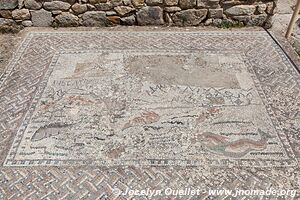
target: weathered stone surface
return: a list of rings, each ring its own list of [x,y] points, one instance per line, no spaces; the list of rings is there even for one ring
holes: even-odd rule
[[[37,10],[42,8],[42,3],[38,1],[34,0],[25,0],[24,3],[25,7],[28,9],[33,10]]]
[[[95,4],[96,9],[100,11],[108,11],[112,9],[113,7],[113,5],[109,2],[107,3],[101,3]]]
[[[170,26],[173,24],[173,21],[170,15],[170,13],[164,13],[165,24],[166,23],[169,27]]]
[[[82,16],[82,24],[85,26],[107,26],[109,23],[106,17],[106,16],[105,12],[101,11],[87,11],[89,12],[85,12]]]
[[[133,15],[130,16],[121,18],[120,21],[121,19],[121,24],[126,25],[135,25],[136,23],[136,17]]]
[[[120,17],[118,16],[108,16],[107,18],[110,23],[111,21],[111,24],[115,25],[120,24]]]
[[[220,0],[197,0],[197,8],[208,8],[215,9],[220,7],[219,2],[220,4]]]
[[[111,4],[115,7],[115,6],[119,6],[123,5],[123,0],[110,0]]]
[[[62,11],[60,10],[54,10],[50,12],[54,15],[58,15],[62,13]]]
[[[106,0],[89,0],[89,3],[92,4],[105,3],[108,1]]]
[[[257,7],[257,12],[260,14],[264,14],[267,7],[267,5],[265,4],[259,4]]]
[[[123,1],[121,0],[110,0],[110,2],[112,5],[114,7],[123,5]]]
[[[238,21],[239,22],[243,22],[245,24],[249,24],[247,23],[251,20],[251,16],[245,15],[243,16],[234,16],[232,17],[233,19]]]
[[[236,21],[243,22],[245,25],[250,26],[264,26],[264,25],[267,21],[268,15],[266,14],[259,14],[261,15],[246,16],[248,15],[242,16],[233,16],[233,19],[238,20]]]
[[[71,7],[75,14],[81,14],[87,11],[87,5],[86,4],[82,4],[76,3]]]
[[[252,5],[236,5],[238,6],[234,6],[226,10],[225,9],[225,14],[236,16],[241,15],[250,15],[254,14],[255,10],[256,10],[256,6]]]
[[[90,11],[95,11],[96,9],[96,7],[95,6],[90,4],[86,4],[87,6],[87,10]]]
[[[67,11],[71,6],[70,4],[65,2],[59,1],[52,1],[50,2],[45,2],[44,5],[43,5],[46,10],[60,10]]]
[[[57,26],[66,27],[78,26],[79,25],[79,21],[78,17],[68,12],[64,12],[59,15],[55,17],[55,21]]]
[[[33,25],[32,21],[28,20],[24,20],[26,21],[22,21],[22,25],[26,27],[31,27]]]
[[[18,0],[0,0],[0,10],[13,9],[17,7],[18,5]]]
[[[170,6],[174,6],[178,4],[178,0],[164,0],[165,5]]]
[[[186,10],[175,13],[172,18],[175,25],[182,26],[192,26],[199,25],[206,17],[208,12],[207,9],[188,9],[190,10]]]
[[[18,20],[23,20],[30,19],[30,13],[28,9],[22,9],[18,10],[14,10],[12,11],[12,15],[13,19]]]
[[[142,7],[144,5],[145,1],[146,0],[131,0],[132,4],[136,7]]]
[[[136,19],[135,15],[131,15],[131,16],[121,18],[120,20],[122,25],[129,25],[129,26],[137,24],[136,23]]]
[[[158,7],[159,6],[155,6],[153,7],[144,7],[139,11],[137,13],[137,21],[139,25],[161,25],[164,23],[163,16],[163,12],[162,8]]]
[[[52,20],[59,15],[58,19],[62,18],[62,20],[68,17],[66,14],[60,15],[64,12],[70,12],[70,17],[74,15],[78,16],[79,25],[88,19],[83,20],[82,16],[85,12],[96,11],[104,11],[106,18],[100,17],[101,21],[105,21],[106,25],[122,22],[121,18],[134,14],[136,20],[139,25],[160,25],[168,21],[173,21],[176,17],[177,23],[190,25],[190,22],[180,23],[177,17],[183,14],[187,16],[189,22],[195,15],[195,12],[190,11],[181,13],[181,11],[188,10],[199,10],[204,9],[208,10],[206,17],[214,19],[234,19],[241,21],[253,22],[253,24],[263,24],[259,20],[263,18],[263,16],[257,16],[266,14],[268,15],[268,19],[271,23],[271,16],[274,11],[275,3],[270,1],[254,1],[250,3],[253,5],[246,5],[246,2],[241,0],[237,1],[233,0],[219,1],[221,0],[53,0],[18,0],[20,9],[18,10],[27,9],[31,11],[38,10],[42,8],[48,11],[51,11],[52,16],[51,20]],[[19,24],[25,20],[30,19],[30,14],[28,15],[29,12],[21,11],[14,11],[14,19]],[[11,9],[6,12],[2,9],[0,12],[0,17],[9,18],[13,18],[10,15]],[[108,20],[108,16],[118,16],[120,18],[112,17]],[[199,24],[197,20],[191,24]],[[7,0],[0,0],[0,1],[9,1]],[[70,25],[74,22],[70,21]]]
[[[126,6],[132,6],[131,0],[122,0],[123,4]]]
[[[213,19],[213,21],[212,25],[215,26],[219,27],[222,26],[222,23],[226,23],[224,22],[226,21],[222,22],[224,21],[221,19]],[[226,22],[227,23],[227,20]]]
[[[65,2],[66,2],[72,5],[77,1],[77,0],[59,0]],[[82,0],[78,0],[80,2]],[[40,1],[42,0],[38,0]],[[46,0],[48,1],[50,0]]]
[[[176,12],[181,11],[181,8],[176,6],[171,6],[173,7],[166,7],[163,9],[167,12]]]
[[[196,7],[196,0],[179,0],[179,5],[182,9],[186,9],[193,8],[195,5]]]
[[[114,10],[121,16],[123,16],[135,10],[136,9],[128,6],[117,6],[119,7],[115,7]]]
[[[12,18],[12,14],[10,10],[0,10],[0,17],[6,18],[7,19],[11,19]]]
[[[35,11],[33,11],[29,12],[31,13],[31,17],[33,25],[33,26],[40,27],[44,27],[51,26],[51,25],[53,21],[53,20],[51,12],[47,11],[43,9]]]
[[[250,20],[248,21],[247,25],[254,26],[263,26],[266,21],[267,21],[267,16],[268,18],[267,14],[259,14],[261,15],[256,15],[252,16]]]
[[[114,11],[109,11],[105,12],[106,14],[106,16],[113,16],[118,14]]]
[[[208,0],[197,0],[197,8],[209,8],[208,4]]]
[[[223,18],[223,8],[220,8],[216,9],[209,9],[209,18],[216,18],[214,19],[219,18]]]
[[[213,23],[213,19],[209,19],[211,18],[207,19],[204,23],[205,26],[208,26],[212,24]]]
[[[163,4],[163,0],[146,0],[146,4],[150,6],[154,6]]]
[[[21,29],[21,27],[17,25],[17,24],[14,20],[10,19],[8,19],[0,18],[0,33],[15,33],[20,31]]]
[[[274,15],[277,11],[277,9],[275,8],[277,8],[275,3],[274,2],[270,2],[266,4],[267,8],[266,9],[266,13],[272,15]]]

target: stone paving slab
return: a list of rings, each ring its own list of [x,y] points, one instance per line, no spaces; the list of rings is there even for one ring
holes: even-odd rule
[[[211,188],[259,188],[282,187],[284,178],[290,189],[298,189],[298,159],[300,155],[298,146],[300,124],[299,99],[299,74],[281,49],[265,31],[245,31],[146,31],[126,32],[122,31],[100,32],[32,32],[27,35],[12,61],[0,79],[0,129],[2,139],[0,143],[0,194],[4,199],[29,198],[67,199],[77,197],[111,199],[117,197],[113,192],[115,188],[124,191],[128,188],[138,189],[171,187],[176,188],[192,187]],[[205,193],[193,198],[209,198]]]

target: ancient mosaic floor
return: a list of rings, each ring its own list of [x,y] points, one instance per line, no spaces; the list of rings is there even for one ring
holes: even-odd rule
[[[164,31],[124,32],[120,31],[100,32],[32,32],[27,35],[0,80],[0,199],[127,199],[114,192],[129,189],[157,189],[166,187],[179,188],[221,189],[252,188],[267,189],[271,187],[299,190],[300,180],[298,165],[300,154],[300,76],[283,51],[266,31],[204,31],[196,32]],[[183,196],[179,199],[205,199],[210,197],[205,192],[196,196]],[[218,196],[211,199],[226,198],[226,196]],[[180,198],[174,196],[161,198]]]

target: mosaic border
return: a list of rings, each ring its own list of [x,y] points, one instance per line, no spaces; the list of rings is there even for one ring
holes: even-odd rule
[[[173,34],[184,35],[188,34],[205,35],[224,35],[224,33],[232,35],[257,35],[257,33],[264,33],[260,35],[267,36],[265,32],[259,31],[249,32],[245,31],[247,32],[234,32],[236,33],[228,32],[174,32],[162,32],[165,34]],[[25,51],[27,46],[34,35],[38,35],[38,36],[42,35],[63,34],[78,34],[78,32],[68,33],[60,32],[58,33],[30,33],[29,35],[22,44],[21,48],[18,51],[17,55],[21,56],[23,51]],[[278,166],[278,162],[271,161],[269,162],[263,162],[259,160],[255,161],[245,161],[250,163],[248,164],[262,167],[263,166],[268,165],[265,167],[270,166]],[[15,65],[18,60],[16,57],[10,66],[5,73],[10,74],[13,70]],[[151,165],[159,166],[163,163],[167,163],[164,161],[153,160],[149,162],[151,163]],[[297,163],[294,161],[289,161],[291,160],[284,162],[284,164],[288,164],[289,166],[293,166]],[[91,32],[90,35],[94,35],[94,34],[98,35],[110,33],[111,34],[110,32]],[[284,61],[286,59],[287,59],[283,52],[280,53],[279,49],[277,49],[277,53],[279,53],[281,57]],[[150,35],[148,34],[162,33],[160,32],[138,32],[136,33]],[[132,35],[132,33],[122,32],[114,32],[114,34],[121,34]],[[244,166],[245,164],[243,161],[241,162],[234,162],[234,165],[240,165]],[[5,78],[1,78],[3,84],[8,76],[9,77],[7,74]],[[288,146],[289,148],[289,143],[286,141],[283,142],[283,144]],[[292,152],[291,148],[287,151],[292,154]],[[46,161],[46,163],[54,163],[51,161]],[[296,73],[292,73],[295,78]],[[194,163],[190,163],[192,166],[196,164]],[[279,48],[275,43],[275,48],[276,50],[276,46]],[[166,50],[166,52],[170,52],[170,50]],[[24,164],[25,164],[29,163],[25,161]],[[194,52],[196,50],[189,50]],[[0,87],[2,86],[0,80]],[[188,161],[184,161],[184,162],[189,163]],[[83,33],[87,34],[87,31]],[[285,59],[283,59],[282,56],[284,56]],[[267,110],[271,111],[271,108]],[[214,162],[210,163],[213,165]],[[286,137],[285,133],[283,135]],[[76,163],[80,165],[82,164],[78,163]],[[289,65],[292,63],[286,64]],[[14,137],[17,138],[19,137]],[[201,162],[203,161],[198,161]],[[178,164],[173,164],[176,165]]]

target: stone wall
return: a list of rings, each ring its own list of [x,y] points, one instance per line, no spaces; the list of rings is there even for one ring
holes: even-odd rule
[[[211,25],[222,26],[232,26],[236,25],[241,26],[245,25],[256,26],[270,26],[270,21],[275,9],[277,0],[181,0],[55,0],[0,0],[0,26],[7,28],[12,27],[20,28],[26,26],[44,27],[51,26],[109,26],[121,24],[122,25],[162,25],[185,26]]]

